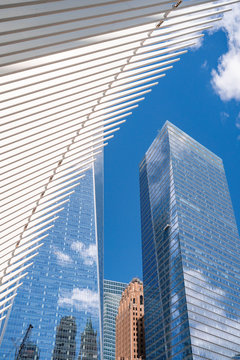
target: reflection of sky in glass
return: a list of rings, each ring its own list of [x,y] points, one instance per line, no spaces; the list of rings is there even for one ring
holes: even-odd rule
[[[91,318],[94,328],[97,332],[99,343],[100,335],[100,328],[98,280],[98,246],[100,247],[101,267],[103,263],[103,226],[99,223],[100,243],[96,242],[94,190],[93,171],[89,170],[70,198],[70,202],[65,205],[65,209],[60,213],[60,217],[56,222],[40,251],[21,288],[14,304],[0,351],[0,359],[14,359],[15,347],[19,346],[29,324],[33,325],[30,340],[38,345],[41,360],[51,360],[56,339],[56,332],[62,318],[65,317],[65,327],[76,326],[76,337],[71,341],[76,342],[76,355],[70,359],[77,359],[79,353],[81,334],[85,328],[87,320]],[[101,209],[102,199],[101,179],[96,179],[100,193],[98,208]],[[100,163],[97,176],[101,178],[103,170]],[[97,216],[100,223],[103,219],[103,212]],[[100,267],[100,278],[103,278],[103,268]]]
[[[140,167],[144,281],[145,289],[145,319],[147,356],[148,360],[157,359],[207,359],[216,360],[231,359],[240,352],[240,302],[239,298],[240,270],[239,258],[240,244],[226,179],[221,159],[189,137],[168,122],[150,147]]]

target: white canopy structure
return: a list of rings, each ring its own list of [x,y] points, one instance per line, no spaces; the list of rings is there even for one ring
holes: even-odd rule
[[[213,22],[221,19],[222,12],[230,9],[229,5],[238,1],[201,1],[181,0],[177,1],[158,0],[0,0],[1,51],[0,56],[1,86],[1,211],[0,272],[0,315],[1,331],[3,335],[12,304],[18,288],[49,229],[52,223],[84,173],[91,165],[97,155],[137,105],[165,73],[171,69],[180,56],[202,36],[201,32],[209,28]]]

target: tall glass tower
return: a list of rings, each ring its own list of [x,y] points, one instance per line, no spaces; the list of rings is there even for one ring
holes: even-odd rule
[[[116,317],[118,313],[119,304],[121,299],[122,294],[128,284],[120,282],[108,280],[104,279],[104,300],[103,323],[103,330],[104,338],[103,342],[104,346],[104,360],[115,360],[115,348],[116,326]]]
[[[145,310],[146,354],[148,360],[182,359],[201,360],[223,360],[235,358],[240,351],[240,243],[222,160],[189,136],[167,121],[148,150],[140,165],[140,180],[143,268]]]
[[[91,169],[87,171],[79,186],[75,187],[75,193],[70,196],[70,201],[65,205],[65,209],[60,213],[60,217],[55,223],[39,252],[40,252],[23,283],[15,300],[6,331],[0,350],[0,359],[13,360],[30,323],[33,327],[29,339],[38,349],[40,354],[40,360],[77,360],[80,353],[81,345],[81,336],[89,319],[96,334],[98,354],[98,359],[102,359],[102,320],[103,298],[103,155],[101,155]]]

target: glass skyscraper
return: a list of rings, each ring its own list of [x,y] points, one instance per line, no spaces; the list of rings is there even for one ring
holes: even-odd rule
[[[55,221],[55,225],[49,232],[44,244],[40,249],[33,266],[29,268],[27,276],[18,291],[18,295],[15,300],[6,331],[0,350],[0,359],[13,360],[29,325],[33,326],[28,340],[39,349],[39,360],[77,360],[81,351],[81,336],[90,318],[96,336],[97,344],[98,360],[102,359],[102,320],[103,298],[103,155],[100,155],[96,163],[86,172],[85,176],[70,197],[70,201],[65,204],[65,209],[59,213],[60,218]]]
[[[236,359],[240,352],[240,242],[222,161],[220,158],[167,121],[148,150],[140,165],[140,183],[143,269],[145,309],[146,355],[147,360],[163,360],[167,359],[182,360],[217,360]]]
[[[123,290],[124,291],[128,284],[104,279],[104,305],[103,318],[104,350],[104,360],[115,360],[115,347],[116,325],[116,318],[118,311],[119,305],[121,298]]]

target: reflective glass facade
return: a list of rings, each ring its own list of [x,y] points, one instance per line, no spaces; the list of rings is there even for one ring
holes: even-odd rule
[[[116,325],[116,317],[118,312],[119,304],[123,292],[128,284],[104,279],[104,305],[103,318],[104,350],[104,360],[115,360],[115,347]]]
[[[83,360],[79,357],[81,346],[81,335],[86,327],[87,322],[91,319],[92,326],[97,336],[98,359],[101,359],[102,322],[103,278],[103,156],[100,156],[96,165],[86,172],[85,177],[80,180],[80,185],[75,188],[75,193],[70,196],[70,201],[64,205],[64,210],[59,213],[60,218],[55,221],[55,225],[49,232],[44,244],[40,249],[33,266],[29,268],[27,276],[18,291],[18,295],[15,300],[6,331],[0,350],[0,359],[12,360],[25,334],[29,324],[33,325],[29,341],[36,346],[40,354],[39,360]]]
[[[240,242],[224,170],[221,159],[170,123],[166,123],[153,142],[140,165],[140,182],[143,266],[145,309],[146,355],[148,360],[172,359],[177,360],[198,360],[202,359],[217,360],[236,359],[240,352]]]

